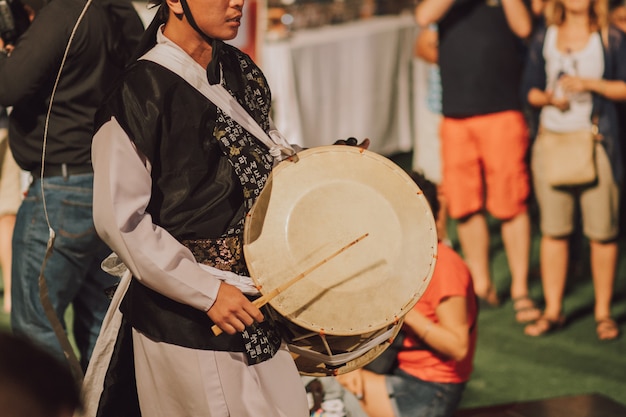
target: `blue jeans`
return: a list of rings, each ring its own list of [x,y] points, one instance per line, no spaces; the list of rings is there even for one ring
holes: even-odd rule
[[[44,177],[44,192],[50,224],[56,235],[52,254],[47,263],[44,273],[49,292],[49,298],[61,322],[65,325],[64,315],[69,305],[73,306],[73,332],[81,363],[85,369],[94,347],[109,301],[104,291],[116,283],[117,279],[101,270],[100,263],[111,251],[96,233],[92,217],[93,173],[68,177]],[[44,213],[40,179],[36,178],[30,186],[17,214],[13,240],[12,296],[11,326],[14,333],[23,335],[37,342],[60,359],[66,361],[61,346],[46,316],[39,297],[38,279],[45,254],[50,233]]]
[[[396,417],[451,417],[459,405],[466,383],[440,383],[425,381],[412,376],[396,368],[393,375],[385,375],[386,383],[393,409]]]

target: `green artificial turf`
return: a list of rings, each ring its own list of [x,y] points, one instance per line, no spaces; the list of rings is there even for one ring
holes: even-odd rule
[[[523,326],[515,322],[510,300],[497,309],[484,309],[480,312],[478,328],[478,344],[474,362],[475,370],[466,390],[461,407],[471,407],[589,393],[601,393],[626,405],[626,337],[610,342],[597,341],[592,310],[593,294],[591,283],[580,282],[570,288],[566,296],[564,310],[570,321],[565,327],[557,332],[538,338],[531,338],[523,334]],[[623,323],[626,315],[626,305],[623,298],[624,264],[626,255],[622,255],[621,272],[622,289],[614,304],[613,314]]]

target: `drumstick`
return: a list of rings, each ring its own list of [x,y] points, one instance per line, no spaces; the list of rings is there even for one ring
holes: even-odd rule
[[[282,292],[287,289],[292,285],[299,281],[307,275],[324,264],[340,254],[347,249],[351,247],[369,235],[369,233],[366,233],[339,249],[335,252],[309,268],[290,280],[257,299],[252,302],[258,308],[262,307]],[[216,337],[223,332],[217,325],[213,325],[211,329]]]

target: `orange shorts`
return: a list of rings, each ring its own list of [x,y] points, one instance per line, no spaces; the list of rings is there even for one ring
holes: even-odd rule
[[[442,191],[447,200],[450,217],[456,219],[462,218],[485,209],[496,218],[503,220],[510,219],[527,210],[527,200],[530,192],[529,175],[526,157],[529,143],[527,126],[523,114],[517,111],[506,111],[460,119],[445,117],[441,124],[441,149],[443,176]]]

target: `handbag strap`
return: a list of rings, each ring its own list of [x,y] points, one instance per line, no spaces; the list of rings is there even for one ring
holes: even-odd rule
[[[160,39],[156,45],[139,59],[152,61],[170,70],[182,78],[199,91],[208,99],[249,132],[262,142],[268,149],[274,160],[275,165],[279,162],[296,154],[294,149],[277,129],[271,129],[267,134],[252,117],[226,89],[220,84],[210,85],[207,80],[205,70],[185,52],[172,42],[165,41]],[[273,124],[270,120],[270,128]]]
[[[600,133],[599,128],[598,122],[599,120],[599,116],[598,112],[595,112],[592,116],[591,121],[592,119],[592,125],[591,130],[595,141],[599,141],[598,142],[603,140],[603,135]]]

